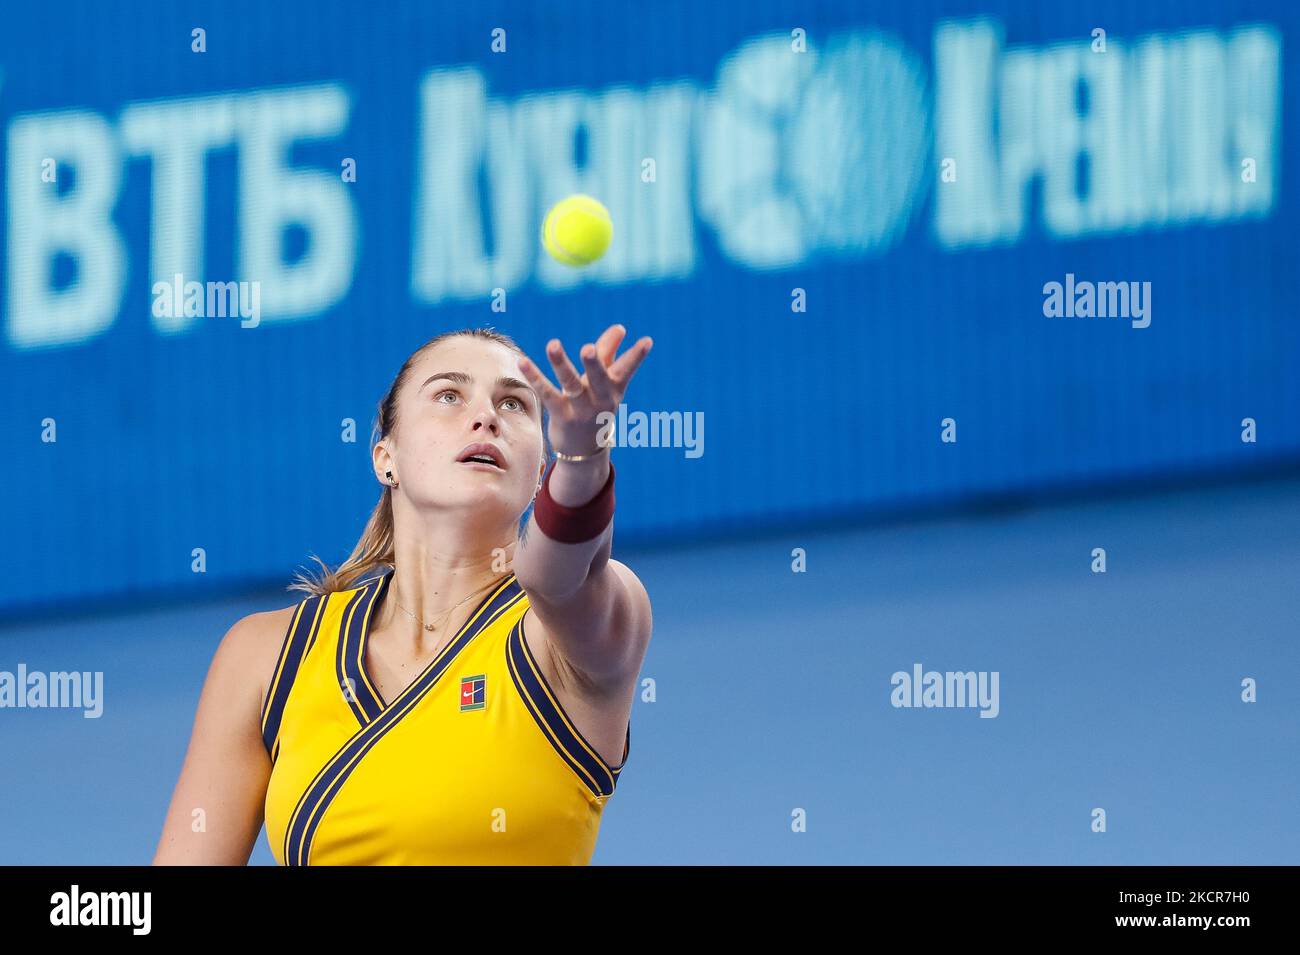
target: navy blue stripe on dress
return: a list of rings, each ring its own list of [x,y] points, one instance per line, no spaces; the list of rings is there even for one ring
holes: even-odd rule
[[[300,800],[286,831],[283,857],[287,865],[305,865],[309,863],[311,844],[317,828],[331,802],[354,769],[374,745],[431,691],[459,653],[481,632],[523,597],[522,589],[512,573],[504,583],[484,599],[457,636],[429,665],[424,672],[375,719],[355,734],[321,771]]]
[[[356,698],[355,682],[349,687],[344,661],[348,653],[349,638],[352,634],[352,625],[357,615],[356,610],[366,597],[366,588],[362,587],[353,591],[340,617],[338,637],[335,642],[335,659],[336,683],[343,700],[353,712],[359,723],[364,726],[368,722],[362,709]]]
[[[262,724],[262,736],[265,747],[273,762],[278,752],[276,741],[287,701],[300,665],[319,625],[326,600],[326,595],[316,595],[301,602],[287,631],[263,713]]]
[[[298,626],[308,600],[304,599],[297,604],[283,638],[280,650],[277,655],[275,667],[268,682],[259,714],[259,724],[260,732],[264,733],[272,703],[285,663],[292,642],[292,638]]]
[[[375,719],[383,709],[383,705],[364,668],[363,663],[367,637],[374,608],[391,575],[386,575],[369,582],[360,589],[345,611],[341,625],[339,645],[336,655],[336,673],[340,689],[358,721],[363,726]]]
[[[565,715],[524,639],[523,617],[511,631],[507,643],[507,658],[508,668],[526,706],[545,735],[559,754],[596,795],[611,795],[615,789],[617,776]]]

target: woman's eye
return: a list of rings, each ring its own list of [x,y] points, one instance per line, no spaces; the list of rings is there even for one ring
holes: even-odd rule
[[[508,405],[511,410],[526,412],[527,407],[523,400],[517,397],[511,396],[502,400],[502,405]],[[441,403],[453,403],[442,399],[450,395],[453,399],[459,399],[459,393],[453,389],[447,389],[434,396],[433,401]]]

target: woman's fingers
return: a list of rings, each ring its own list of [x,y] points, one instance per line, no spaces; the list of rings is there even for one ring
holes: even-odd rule
[[[616,387],[625,388],[640,365],[652,348],[652,339],[648,336],[644,336],[629,349],[611,366],[607,370],[607,375]]]
[[[552,339],[547,346],[547,354],[559,381],[562,389],[568,396],[574,397],[585,388],[581,377],[567,355],[558,339]]]
[[[615,324],[605,330],[596,342],[596,351],[603,365],[607,367],[613,362],[619,345],[626,334],[626,328],[621,324]]]
[[[598,404],[613,404],[620,396],[619,390],[610,379],[606,366],[607,362],[602,356],[599,343],[584,346],[581,355],[592,394]]]
[[[551,339],[546,346],[547,355],[561,386],[556,389],[535,364],[525,358],[520,360],[520,368],[553,415],[560,403],[576,400],[586,391],[597,405],[608,405],[620,400],[630,380],[650,350],[653,342],[648,336],[642,338],[623,355],[614,361],[618,348],[626,334],[626,328],[619,323],[608,327],[595,342],[584,345],[579,353],[585,372],[580,375],[558,339]]]
[[[619,345],[626,334],[626,328],[621,324],[615,324],[608,327],[596,341],[589,361],[585,347],[582,354],[584,366],[594,396],[602,403],[613,404],[621,397],[618,389],[609,377],[608,368],[614,360]]]
[[[558,389],[548,380],[535,363],[526,357],[521,357],[518,362],[518,366],[528,382],[534,389],[547,410],[554,414],[560,403],[565,400]]]

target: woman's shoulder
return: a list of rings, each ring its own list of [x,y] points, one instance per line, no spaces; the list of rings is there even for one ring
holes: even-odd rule
[[[246,655],[264,652],[267,644],[273,644],[272,650],[277,653],[300,604],[296,603],[282,608],[251,613],[236,620],[223,639],[223,646],[229,645],[232,655]]]
[[[281,608],[251,613],[236,620],[226,633],[216,651],[212,669],[224,671],[245,684],[256,686],[259,708],[271,679],[287,633],[300,603]]]

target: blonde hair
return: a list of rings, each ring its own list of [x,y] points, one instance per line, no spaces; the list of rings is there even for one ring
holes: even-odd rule
[[[374,570],[393,567],[395,563],[392,488],[385,485],[359,540],[346,560],[332,571],[317,555],[310,555],[321,567],[315,576],[303,571],[297,572],[287,590],[305,592],[311,595],[321,595],[349,589]],[[424,343],[408,357],[378,405],[378,415],[371,439],[371,451],[378,441],[392,433],[397,424],[397,397],[410,374],[412,368],[422,354],[443,342],[456,337],[466,336],[503,345],[523,356],[524,352],[510,336],[489,328],[469,328],[444,333]],[[546,459],[551,458],[545,408],[542,414],[542,431]]]

